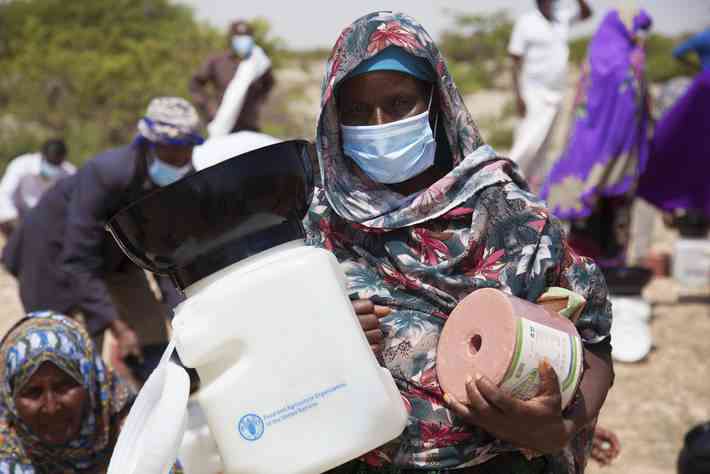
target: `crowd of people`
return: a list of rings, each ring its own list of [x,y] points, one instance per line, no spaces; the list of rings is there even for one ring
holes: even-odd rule
[[[678,58],[696,50],[705,68],[651,132],[650,101],[645,73],[644,38],[653,23],[646,11],[608,11],[590,43],[575,102],[575,120],[563,154],[546,174],[547,143],[561,111],[567,73],[569,27],[594,15],[588,2],[579,0],[576,11],[559,11],[552,0],[538,0],[536,9],[518,19],[510,40],[516,98],[522,118],[509,159],[500,156],[484,141],[434,40],[416,20],[401,13],[375,12],[353,22],[338,36],[326,65],[316,137],[320,180],[304,224],[308,244],[332,251],[342,265],[355,312],[377,358],[393,374],[409,410],[409,421],[402,436],[368,455],[329,471],[335,474],[398,473],[583,473],[590,455],[604,465],[619,453],[618,439],[595,424],[614,379],[610,337],[612,310],[602,269],[625,265],[631,202],[638,194],[665,212],[692,211],[710,214],[710,190],[703,182],[702,151],[710,149],[704,115],[710,103],[710,29],[677,49]],[[249,24],[239,20],[229,28],[228,50],[209,59],[189,81],[192,102],[176,97],[154,97],[138,122],[134,141],[99,154],[76,169],[66,161],[68,151],[62,140],[49,140],[39,153],[20,156],[9,165],[0,186],[0,226],[8,238],[2,256],[3,266],[17,279],[22,303],[29,315],[15,324],[0,342],[0,473],[104,473],[120,428],[138,389],[165,350],[170,310],[183,298],[167,279],[152,280],[126,257],[103,229],[108,219],[122,207],[207,165],[277,139],[260,133],[260,111],[275,82],[270,60],[255,42]],[[558,384],[528,400],[517,400],[483,377],[467,382],[468,400],[457,400],[442,391],[436,377],[436,343],[449,313],[470,292],[492,286],[535,303],[548,287],[564,287],[585,299],[585,307],[575,324],[584,344],[584,373],[574,402],[563,412]],[[705,473],[699,459],[708,454],[708,428],[699,427],[688,436],[678,469],[681,474]],[[132,383],[126,384],[100,357],[107,329],[116,341]],[[681,162],[696,173],[684,173],[686,181],[667,179]],[[557,381],[549,365],[541,367],[540,379]],[[559,219],[569,222],[568,234]]]

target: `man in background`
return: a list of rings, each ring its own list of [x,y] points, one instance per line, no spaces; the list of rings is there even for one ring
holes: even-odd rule
[[[231,24],[228,36],[229,50],[208,59],[192,78],[189,85],[194,103],[210,123],[218,119],[221,123],[226,121],[225,125],[220,124],[222,129],[220,135],[246,130],[260,132],[260,111],[275,82],[270,64],[263,51],[255,42],[251,25],[241,20]],[[226,94],[229,87],[234,93]],[[256,61],[258,67],[253,67]],[[214,134],[211,126],[210,133]]]
[[[199,134],[200,122],[196,109],[187,101],[178,97],[158,97],[151,101],[145,114],[138,122],[136,138],[129,144],[105,151],[90,159],[72,176],[57,183],[26,216],[22,225],[14,232],[3,250],[2,263],[9,272],[17,278],[21,301],[26,312],[51,310],[72,316],[81,315],[91,335],[99,346],[107,328],[117,342],[120,356],[130,364],[134,377],[140,381],[145,380],[158,362],[167,344],[166,320],[170,310],[183,298],[165,277],[157,278],[161,299],[152,292],[144,271],[129,260],[106,231],[105,224],[120,209],[159,188],[173,183],[194,171],[192,164],[193,147],[204,141]]]
[[[567,80],[567,66],[569,54],[568,40],[570,27],[576,22],[588,19],[593,12],[585,0],[577,0],[578,10],[560,8],[559,0],[536,0],[537,8],[519,18],[515,23],[509,44],[508,50],[513,62],[513,81],[518,113],[522,119],[516,131],[514,144],[509,157],[518,163],[523,173],[534,188],[541,183],[546,158],[545,153],[555,122],[560,110]]]
[[[21,155],[12,160],[7,167],[0,183],[0,230],[7,238],[29,210],[36,205],[42,195],[60,179],[75,173],[76,169],[74,165],[66,161],[67,147],[62,139],[53,139],[45,142],[42,146],[40,152]]]

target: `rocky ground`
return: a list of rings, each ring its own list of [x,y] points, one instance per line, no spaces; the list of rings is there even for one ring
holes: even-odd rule
[[[616,432],[622,443],[621,455],[613,465],[607,468],[600,468],[592,463],[587,472],[594,474],[600,473],[615,474],[667,474],[675,472],[675,464],[685,432],[695,424],[710,420],[710,346],[707,341],[710,334],[710,307],[707,302],[659,304],[655,306],[651,329],[654,341],[654,348],[646,361],[636,364],[615,364],[616,381],[603,410],[600,420],[601,425]],[[656,282],[665,284],[658,285],[659,297],[669,295],[668,282]]]

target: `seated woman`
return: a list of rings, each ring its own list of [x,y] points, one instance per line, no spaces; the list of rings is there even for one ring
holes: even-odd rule
[[[498,157],[483,141],[434,42],[420,24],[404,14],[377,12],[359,19],[340,35],[327,66],[316,139],[323,185],[317,190],[306,220],[309,244],[334,251],[346,274],[348,289],[368,340],[396,380],[410,413],[409,423],[400,438],[357,461],[335,468],[334,473],[435,473],[453,470],[459,473],[583,473],[593,427],[613,377],[608,340],[611,318],[603,277],[593,263],[570,252],[559,226],[539,199],[531,194],[511,161]],[[574,403],[562,414],[559,387],[553,369],[543,363],[540,370],[545,389],[530,401],[513,400],[485,378],[468,383],[469,400],[454,400],[442,392],[436,376],[436,345],[447,316],[462,298],[479,288],[494,287],[535,302],[548,286],[564,286],[586,297],[587,305],[576,325],[585,343],[585,372]]]
[[[0,348],[0,473],[25,474],[99,474],[105,473],[123,421],[136,395],[105,366],[85,329],[71,319],[53,312],[32,313],[13,327],[4,338]],[[172,472],[176,474],[182,471],[175,467]]]
[[[639,177],[648,160],[649,150],[648,130],[649,122],[649,99],[645,74],[645,56],[641,33],[651,27],[651,18],[642,9],[635,16],[627,15],[630,24],[626,24],[618,10],[612,10],[605,17],[588,47],[588,58],[584,66],[575,107],[576,119],[565,151],[553,167],[542,188],[541,195],[558,218],[571,221],[570,245],[578,252],[595,259],[602,267],[625,265],[630,228],[631,208]]]

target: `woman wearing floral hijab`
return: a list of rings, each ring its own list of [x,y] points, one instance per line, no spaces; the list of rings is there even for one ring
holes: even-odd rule
[[[323,185],[317,191],[306,221],[310,244],[334,251],[347,275],[348,290],[369,342],[395,378],[410,413],[409,424],[400,438],[361,459],[337,468],[334,473],[390,473],[455,471],[462,473],[583,473],[594,423],[613,378],[608,340],[611,318],[604,280],[593,263],[570,252],[558,225],[538,198],[529,193],[514,165],[484,144],[439,52],[426,31],[413,18],[381,11],[361,18],[343,31],[327,65],[316,137]],[[469,400],[454,400],[443,393],[436,377],[436,345],[446,317],[463,297],[479,288],[493,287],[535,302],[548,286],[563,286],[585,297],[587,305],[576,325],[585,343],[585,373],[574,403],[561,415],[559,387],[553,371],[546,363],[540,366],[544,389],[538,396],[526,402],[507,397],[485,378],[468,383]]]
[[[52,312],[32,313],[13,327],[5,337],[0,346],[0,474],[105,474],[122,423],[136,395],[105,366],[86,330],[70,318]],[[173,474],[183,472],[175,468]]]

